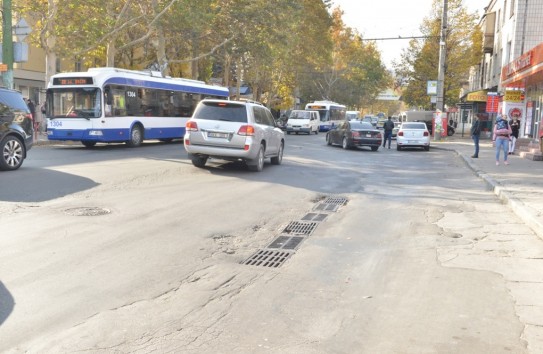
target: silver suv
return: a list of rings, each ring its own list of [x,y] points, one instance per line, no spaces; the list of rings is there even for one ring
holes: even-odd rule
[[[272,164],[277,165],[281,164],[284,150],[284,133],[277,125],[270,111],[259,103],[251,101],[234,101],[210,99],[205,99],[198,104],[191,118],[186,124],[186,130],[184,138],[184,146],[194,166],[199,167],[204,167],[209,157],[232,161],[243,160],[251,170],[259,172],[263,170],[264,159],[270,157]]]

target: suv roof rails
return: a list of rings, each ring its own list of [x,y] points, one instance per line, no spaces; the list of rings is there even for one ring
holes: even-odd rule
[[[254,100],[243,98],[239,98],[237,101],[250,103],[259,105],[263,106],[265,105],[260,102]]]

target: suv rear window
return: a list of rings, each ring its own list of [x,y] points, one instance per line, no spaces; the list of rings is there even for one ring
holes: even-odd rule
[[[197,119],[212,120],[239,122],[243,123],[247,122],[247,112],[246,107],[247,106],[233,103],[221,102],[202,102],[198,106],[193,115],[193,117]]]
[[[22,97],[18,92],[4,91],[0,91],[0,104],[3,110],[9,111],[9,108],[24,111],[28,111],[28,108]]]

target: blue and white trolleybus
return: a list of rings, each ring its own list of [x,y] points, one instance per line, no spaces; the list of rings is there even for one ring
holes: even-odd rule
[[[315,110],[319,112],[320,120],[319,131],[328,131],[333,126],[337,124],[337,123],[346,119],[346,106],[340,104],[335,102],[329,101],[316,101],[307,104],[305,108],[307,110]]]
[[[135,71],[113,68],[93,68],[85,72],[62,73],[52,76],[47,90],[46,104],[47,131],[49,140],[74,141],[81,141],[84,146],[91,147],[100,142],[110,143],[117,142],[124,142],[133,147],[141,145],[143,140],[152,139],[167,141],[184,138],[185,124],[192,114],[197,103],[204,98],[221,98],[226,99],[230,96],[228,89],[223,87],[208,85],[200,81],[177,78],[164,77],[158,72]]]

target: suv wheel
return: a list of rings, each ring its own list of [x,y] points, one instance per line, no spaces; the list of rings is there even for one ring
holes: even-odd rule
[[[201,168],[203,168],[204,167],[206,163],[208,158],[207,157],[197,156],[193,156],[191,160],[193,165],[196,167]]]
[[[276,165],[280,165],[282,161],[284,146],[283,142],[282,144],[281,142],[277,156],[271,158],[271,164]]]
[[[24,147],[19,139],[13,136],[6,136],[0,143],[0,150],[2,154],[0,161],[0,170],[16,170],[22,165],[24,157]]]
[[[261,143],[256,159],[252,160],[248,163],[248,167],[251,171],[260,172],[263,170],[264,164],[264,147]]]

